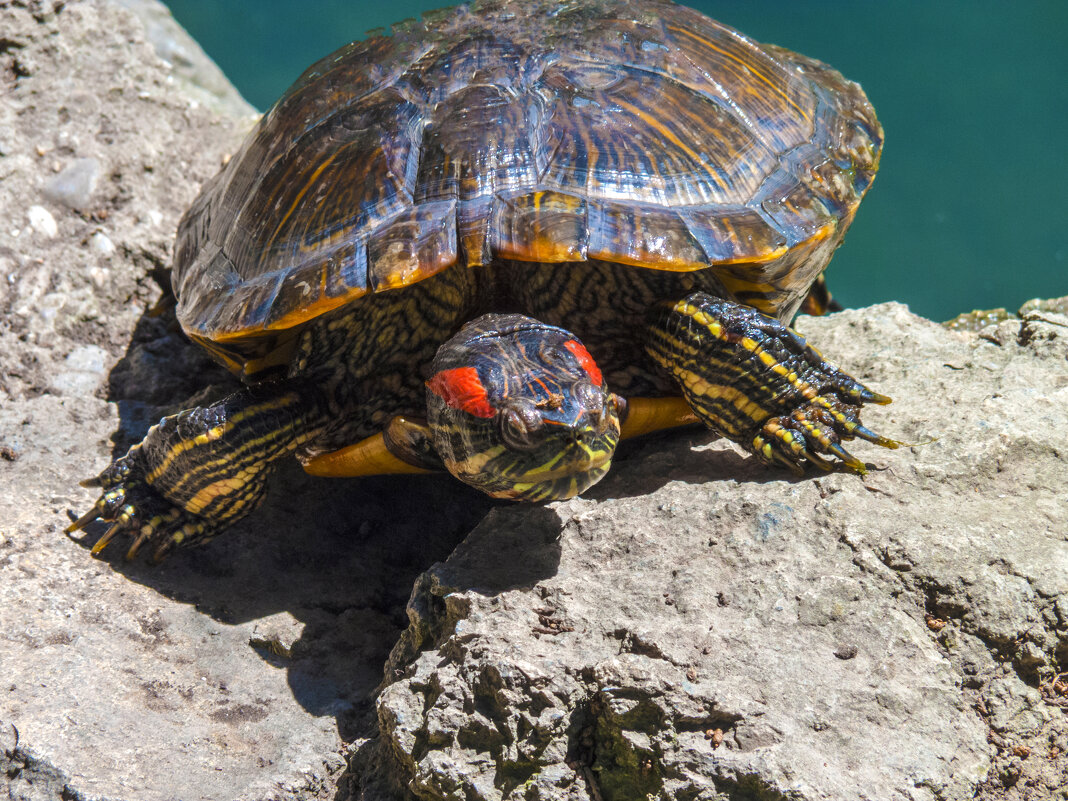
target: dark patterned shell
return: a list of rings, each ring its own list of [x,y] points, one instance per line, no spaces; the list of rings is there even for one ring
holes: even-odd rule
[[[824,65],[774,46],[765,46],[688,8],[653,0],[489,0],[438,12],[340,50],[312,66],[264,117],[239,152],[203,192],[180,226],[174,267],[179,319],[191,335],[205,343],[251,338],[289,328],[370,293],[401,288],[455,265],[477,266],[498,258],[543,262],[601,260],[672,272],[714,268],[728,293],[769,313],[791,314],[839,241],[877,168],[883,133],[861,89]]]

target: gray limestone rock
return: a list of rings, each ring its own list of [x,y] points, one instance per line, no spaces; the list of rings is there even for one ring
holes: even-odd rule
[[[297,472],[279,478],[276,500],[258,518],[217,545],[156,570],[122,561],[120,552],[100,561],[62,533],[70,512],[85,510],[92,497],[77,482],[98,471],[164,414],[189,403],[197,392],[225,392],[233,381],[180,335],[172,313],[150,314],[161,294],[179,215],[242,137],[248,118],[216,115],[175,87],[171,70],[145,41],[142,22],[111,2],[0,2],[0,468],[0,797],[44,799],[306,799],[332,796],[348,742],[359,742],[381,667],[404,621],[403,607],[414,578],[478,520],[474,512],[456,511],[453,524],[424,537],[420,520],[400,520],[379,485],[341,482],[302,493],[308,482]],[[44,191],[69,165],[91,161],[101,168],[87,203],[68,204]],[[452,483],[424,481],[429,504]],[[349,503],[361,505],[363,514],[353,523]]]
[[[1068,446],[1068,321],[1065,301],[1026,305],[1017,316],[984,317],[976,332],[949,331],[891,304],[798,323],[821,349],[896,403],[865,413],[873,428],[915,444],[892,453],[861,444],[854,451],[876,466],[868,476],[783,477],[698,430],[628,444],[609,477],[583,498],[543,508],[494,505],[448,478],[315,482],[293,468],[276,478],[267,507],[208,547],[179,554],[159,568],[89,555],[87,543],[64,537],[61,529],[94,498],[76,482],[102,468],[162,415],[233,389],[233,380],[182,337],[161,299],[177,219],[247,126],[244,106],[219,115],[188,89],[147,41],[143,22],[112,2],[0,0],[0,719],[0,786],[15,799],[594,799],[1065,799],[1068,620]],[[99,165],[73,204],[52,191],[71,164]]]
[[[1063,612],[1068,583],[1068,319],[1055,313],[1026,311],[1002,344],[918,319],[898,304],[798,320],[799,329],[869,385],[896,398],[892,406],[865,412],[869,427],[915,444],[893,452],[856,447],[874,466],[866,478],[836,474],[797,480],[767,471],[733,447],[700,432],[636,445],[587,496],[554,507],[496,509],[443,564],[434,566],[417,584],[409,606],[410,627],[394,651],[378,706],[383,761],[399,774],[399,784],[421,799],[879,799],[1064,798],[1068,788],[1064,678],[1068,630]]]

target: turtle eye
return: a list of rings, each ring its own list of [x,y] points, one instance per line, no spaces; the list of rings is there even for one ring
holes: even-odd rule
[[[574,355],[563,347],[553,345],[548,349],[547,354],[546,363],[570,369],[574,368]]]
[[[528,401],[514,401],[501,411],[499,418],[501,435],[504,442],[509,448],[520,450],[532,450],[537,446],[538,433],[543,426],[542,417],[533,403]]]

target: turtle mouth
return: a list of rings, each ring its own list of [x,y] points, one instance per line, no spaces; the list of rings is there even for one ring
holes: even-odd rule
[[[537,483],[563,479],[589,472],[609,465],[613,454],[611,450],[601,450],[593,451],[582,448],[578,454],[565,456],[563,460],[555,458],[545,465],[529,469],[522,474],[512,477],[517,483]]]
[[[500,473],[495,490],[487,490],[487,494],[500,499],[537,502],[568,499],[583,492],[606,475],[610,467],[614,449],[591,448],[585,445],[576,445],[556,453],[544,463],[516,473]]]
[[[593,442],[569,442],[561,447],[559,441],[542,448],[537,458],[529,451],[517,453],[500,444],[460,461],[444,460],[446,468],[456,477],[495,498],[516,501],[542,502],[568,499],[583,492],[606,475],[611,465],[617,436],[600,436]]]

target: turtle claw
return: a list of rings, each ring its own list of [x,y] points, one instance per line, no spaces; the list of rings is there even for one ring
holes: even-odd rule
[[[115,462],[96,478],[83,482],[82,486],[94,486],[102,488],[103,492],[90,510],[73,521],[65,530],[69,534],[82,530],[98,519],[111,524],[90,548],[92,555],[100,555],[119,534],[128,534],[134,537],[125,555],[126,560],[132,560],[145,545],[154,545],[152,561],[158,563],[177,546],[183,543],[206,541],[216,533],[216,526],[175,505],[142,479],[143,472],[138,463],[136,449]]]
[[[814,465],[819,469],[825,472],[832,472],[834,468],[833,463],[824,459],[816,453],[807,451],[806,450],[805,457],[808,462]]]
[[[891,449],[898,449],[903,443],[879,435],[862,425],[857,424],[849,428],[850,432],[857,437],[881,446]]]
[[[799,462],[793,461],[781,453],[773,449],[771,452],[771,463],[788,470],[798,477],[804,476],[804,470]]]
[[[100,516],[99,506],[95,505],[89,511],[72,522],[69,526],[64,529],[65,533],[72,534],[81,530]]]
[[[102,552],[111,541],[124,527],[123,522],[115,522],[94,544],[91,549],[92,555],[97,555]]]
[[[125,559],[129,561],[133,560],[141,547],[148,539],[152,532],[151,528],[144,527],[130,546],[125,555]]]
[[[864,475],[867,466],[843,448],[841,443],[860,438],[890,449],[902,444],[877,434],[861,424],[860,415],[864,403],[887,404],[892,399],[875,392],[828,361],[796,331],[757,310],[697,291],[675,304],[658,304],[651,315],[645,351],[662,367],[672,372],[693,412],[710,427],[743,446],[770,465],[787,467],[799,474],[808,463],[823,471],[843,469]]]
[[[844,448],[839,443],[835,442],[828,446],[827,450],[838,457],[844,465],[857,474],[863,475],[867,473],[867,469],[866,465],[851,454]]]
[[[887,405],[893,402],[891,397],[870,391],[865,388],[863,393],[859,396],[859,400],[864,403],[874,403],[878,405]]]
[[[831,397],[819,396],[791,413],[767,420],[753,441],[752,450],[768,464],[782,465],[785,460],[797,471],[805,464],[810,464],[827,473],[839,466],[860,475],[867,474],[867,466],[843,447],[842,442],[858,438],[892,449],[899,447],[901,443],[877,434],[859,423],[859,407]],[[836,457],[830,461],[824,455]]]

